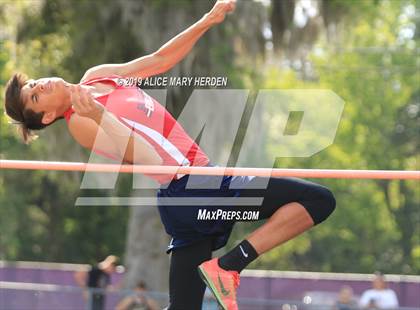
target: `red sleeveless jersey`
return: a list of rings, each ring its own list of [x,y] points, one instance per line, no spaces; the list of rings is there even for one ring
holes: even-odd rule
[[[98,82],[103,83],[111,83],[116,87],[110,94],[94,98],[99,102],[106,107],[106,110],[113,114],[125,125],[148,141],[156,150],[163,160],[163,165],[180,166],[204,166],[208,164],[209,160],[207,156],[181,126],[164,107],[142,90],[135,86],[129,87],[122,85],[117,81],[122,77],[116,76],[97,78],[80,83],[83,85],[90,85]],[[172,175],[157,175],[148,175],[162,184],[169,182],[175,177]],[[74,111],[71,106],[63,115],[68,123]],[[114,159],[114,157],[99,150],[93,150],[99,154]]]

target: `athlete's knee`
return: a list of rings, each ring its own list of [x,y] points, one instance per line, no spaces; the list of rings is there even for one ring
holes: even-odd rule
[[[336,200],[334,195],[332,192],[332,191],[325,187],[323,187],[322,194],[323,198],[323,202],[325,213],[325,215],[324,220],[330,216],[334,211],[336,207]]]
[[[332,214],[336,207],[336,201],[334,196],[332,192],[327,188],[320,185],[313,189],[308,192],[308,197],[306,197],[306,201],[304,205],[313,220],[315,225],[320,223],[324,221]]]

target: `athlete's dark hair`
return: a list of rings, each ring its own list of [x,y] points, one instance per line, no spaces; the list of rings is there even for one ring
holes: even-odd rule
[[[45,112],[35,112],[31,109],[26,109],[21,96],[21,89],[26,83],[28,79],[26,75],[20,73],[16,73],[11,78],[6,85],[5,98],[5,109],[8,116],[14,120],[19,127],[22,137],[25,143],[29,143],[37,137],[32,130],[39,130],[44,128],[50,124],[46,125],[42,123],[42,118]]]

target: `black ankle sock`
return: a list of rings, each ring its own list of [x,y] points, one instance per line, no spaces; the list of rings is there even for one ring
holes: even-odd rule
[[[253,246],[245,239],[233,249],[223,256],[219,258],[219,266],[223,269],[228,270],[232,270],[240,272],[248,265],[259,256]]]

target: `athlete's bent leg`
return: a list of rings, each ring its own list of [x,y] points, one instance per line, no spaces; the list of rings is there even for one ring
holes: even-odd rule
[[[240,272],[251,262],[261,254],[291,239],[315,225],[321,223],[334,211],[336,202],[334,197],[330,190],[321,185],[303,180],[290,178],[270,178],[268,184],[267,179],[259,178],[255,178],[241,195],[242,196],[264,197],[263,204],[255,209],[260,211],[260,219],[268,219],[268,221],[249,235],[245,240],[221,258],[219,261],[220,266],[226,270],[232,270]],[[268,186],[263,189],[252,189],[252,187],[264,185]]]
[[[307,189],[303,191],[302,196],[297,202],[291,202],[284,205],[277,209],[271,216],[266,223],[254,231],[246,238],[256,251],[260,255],[281,244],[291,239],[307,230],[313,226],[322,222],[334,211],[336,203],[335,199],[332,193],[326,188],[317,184],[308,182]]]
[[[335,200],[331,192],[326,188],[317,184],[297,179],[286,179],[272,178],[264,190],[244,190],[244,196],[264,197],[264,204],[259,208],[262,218],[268,218],[267,222],[253,232],[237,246],[219,259],[216,258],[200,265],[199,270],[203,279],[211,289],[222,308],[228,310],[237,310],[236,295],[236,289],[239,284],[239,274],[246,266],[260,255],[273,248],[291,239],[326,219],[335,209]],[[256,178],[256,182],[265,180]]]
[[[171,256],[169,283],[170,304],[168,308],[170,310],[194,310],[201,309],[205,290],[205,285],[200,278],[197,269],[198,266],[205,261],[211,259],[212,249],[212,239],[206,239],[189,246],[178,248],[173,250]]]
[[[292,202],[281,207],[273,214],[265,224],[258,228],[247,237],[246,239],[254,248],[258,255],[260,255],[306,231],[314,225],[313,219],[302,205],[296,202]]]

